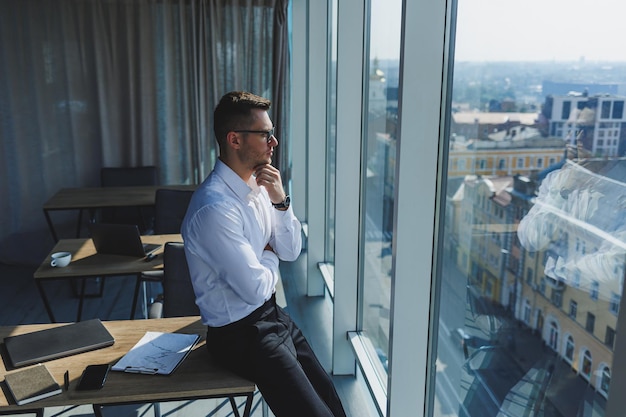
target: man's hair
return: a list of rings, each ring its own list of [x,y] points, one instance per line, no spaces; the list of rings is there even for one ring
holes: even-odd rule
[[[265,98],[243,91],[233,91],[223,95],[214,111],[214,132],[219,144],[223,144],[227,133],[234,130],[243,130],[249,128],[254,121],[252,113],[252,109],[261,109],[267,111],[271,105],[271,101]]]

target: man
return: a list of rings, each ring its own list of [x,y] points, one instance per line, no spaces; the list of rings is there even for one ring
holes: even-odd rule
[[[212,172],[193,195],[181,229],[197,304],[201,312],[203,323],[207,325],[207,347],[217,360],[235,372],[255,382],[276,417],[312,416],[346,416],[330,378],[318,361],[308,343],[292,320],[276,303],[274,294],[279,272],[279,260],[294,261],[301,251],[301,226],[290,207],[290,200],[283,188],[280,172],[271,165],[273,150],[278,144],[269,115],[270,100],[246,92],[230,92],[223,96],[214,111],[214,129],[220,152],[219,158]]]

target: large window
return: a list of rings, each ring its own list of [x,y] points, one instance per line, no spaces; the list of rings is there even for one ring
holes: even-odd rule
[[[381,362],[380,373],[386,373],[389,344],[392,265],[392,250],[396,149],[397,139],[398,103],[397,99],[399,75],[401,0],[371,0],[369,35],[369,49],[367,55],[366,73],[365,124],[362,146],[364,150],[362,156],[364,168],[362,202],[363,210],[362,215],[361,266],[361,330],[368,338]]]
[[[481,417],[536,415],[549,416],[604,416],[613,368],[613,345],[618,323],[624,275],[620,272],[626,258],[626,217],[623,210],[626,192],[626,159],[611,156],[599,121],[623,114],[623,98],[610,86],[626,83],[626,57],[619,48],[619,34],[604,31],[617,3],[602,1],[575,11],[569,6],[565,20],[558,1],[541,2],[536,0],[501,3],[487,0],[459,0],[458,6],[450,112],[454,115],[446,137],[449,161],[469,152],[496,160],[512,158],[517,161],[510,171],[465,175],[448,170],[446,180],[446,208],[443,266],[437,277],[441,284],[437,356],[441,369],[436,375],[435,409],[446,415]],[[461,136],[475,120],[491,122],[487,137]],[[585,35],[564,38],[563,33],[579,33],[573,25],[579,18],[586,22]],[[624,126],[619,124],[617,134],[620,157],[626,150]],[[561,137],[554,136],[565,121],[570,128]],[[504,216],[492,216],[493,212],[504,211]]]
[[[329,0],[329,17],[330,35],[328,51],[330,56],[329,60],[327,94],[327,118],[328,122],[327,135],[327,145],[326,150],[327,154],[326,179],[327,184],[326,213],[326,224],[325,261],[330,264],[334,263],[335,249],[335,230],[334,226],[335,220],[335,192],[336,170],[336,142],[337,138],[336,129],[336,117],[337,113],[336,104],[337,82],[337,0]]]
[[[604,0],[594,3],[527,0],[512,3],[489,0],[366,0],[328,1],[331,16],[338,8],[336,29],[332,18],[328,98],[328,199],[326,257],[335,264],[333,373],[353,373],[355,355],[373,392],[377,382],[389,391],[374,393],[382,416],[427,416],[602,416],[612,402],[610,385],[620,383],[626,374],[613,364],[613,346],[626,331],[620,320],[626,240],[626,182],[623,156],[626,151],[622,121],[612,119],[624,112],[618,86],[626,83],[626,56],[610,29],[619,27],[617,3]],[[376,382],[365,367],[374,367]],[[331,46],[338,44],[336,58]]]

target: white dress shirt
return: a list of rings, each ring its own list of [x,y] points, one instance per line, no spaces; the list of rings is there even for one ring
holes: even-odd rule
[[[215,327],[223,326],[243,318],[259,307],[273,295],[278,278],[279,259],[293,262],[299,255],[301,250],[301,225],[291,209],[281,211],[274,208],[264,187],[259,187],[253,176],[247,184],[227,165],[218,160],[212,172],[193,195],[181,229],[192,282],[204,324]],[[274,252],[264,249],[269,242]]]

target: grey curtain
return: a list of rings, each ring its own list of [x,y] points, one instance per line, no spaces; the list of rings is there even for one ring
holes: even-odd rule
[[[212,128],[212,111],[220,96],[229,90],[244,89],[267,97],[273,100],[272,114],[279,132],[287,131],[288,81],[287,0],[1,0],[0,9],[0,263],[39,263],[53,245],[41,207],[58,189],[66,187],[98,186],[100,167],[158,165],[161,184],[198,183],[208,174],[216,159],[216,148]],[[72,231],[76,213],[57,213],[54,222]],[[277,164],[287,166],[288,145],[282,140]]]

